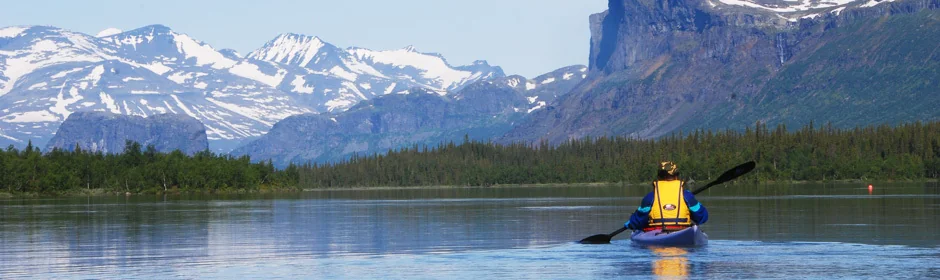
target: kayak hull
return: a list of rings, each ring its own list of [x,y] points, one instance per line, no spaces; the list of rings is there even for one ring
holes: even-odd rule
[[[637,231],[632,234],[631,240],[635,245],[652,246],[683,247],[695,247],[707,245],[708,237],[697,225],[693,225],[692,227],[678,231],[665,233],[660,230],[655,230],[646,232],[642,231]]]

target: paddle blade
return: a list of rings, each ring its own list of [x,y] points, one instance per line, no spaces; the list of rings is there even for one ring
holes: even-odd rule
[[[751,161],[740,165],[724,173],[717,179],[711,184],[720,184],[734,179],[753,170],[756,166],[756,163],[753,161]]]
[[[609,244],[611,240],[612,236],[607,234],[598,234],[583,239],[579,241],[579,243],[584,244]]]
[[[751,171],[756,167],[756,163],[753,160],[735,167],[732,169],[727,171],[719,176],[719,178],[712,182],[694,191],[693,190],[693,194],[697,194],[715,185],[721,184],[732,180],[745,174]]]

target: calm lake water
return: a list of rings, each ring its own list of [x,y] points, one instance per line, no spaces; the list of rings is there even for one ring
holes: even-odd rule
[[[351,191],[323,191],[273,195],[185,196],[129,196],[54,199],[0,200],[0,279],[97,278],[347,278],[573,279],[688,276],[695,278],[937,278],[940,271],[940,187],[936,183],[916,184],[876,184],[871,194],[864,184],[732,185],[714,187],[696,197],[710,210],[710,221],[702,227],[711,236],[709,246],[691,249],[636,247],[622,233],[609,245],[582,245],[574,242],[584,237],[618,229],[650,188],[644,186],[426,189]]]

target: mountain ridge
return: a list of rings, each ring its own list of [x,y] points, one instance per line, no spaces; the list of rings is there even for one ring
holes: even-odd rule
[[[383,73],[360,61],[353,61],[347,50],[337,48],[331,64],[324,64],[319,69],[250,58],[256,51],[244,57],[229,49],[217,49],[206,43],[164,25],[156,24],[98,37],[54,27],[22,26],[0,28],[0,144],[22,145],[31,138],[37,145],[43,145],[72,111],[100,111],[141,116],[168,113],[185,114],[196,118],[206,124],[210,140],[217,150],[229,150],[243,140],[263,135],[276,122],[290,115],[308,113],[342,111],[361,101],[415,87],[425,87],[445,94],[473,82],[505,76],[500,68],[481,62],[460,66],[451,66],[439,55],[413,54],[442,62],[444,72],[462,73],[468,79],[444,80],[417,66],[385,67],[394,74]],[[355,49],[378,53],[367,49]]]

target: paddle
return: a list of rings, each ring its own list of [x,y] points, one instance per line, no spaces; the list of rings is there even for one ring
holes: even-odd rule
[[[697,194],[713,186],[727,182],[747,173],[751,171],[755,168],[756,164],[753,160],[735,167],[732,169],[725,172],[712,182],[691,192]],[[608,244],[612,238],[618,234],[628,229],[627,227],[623,227],[609,234],[597,234],[580,240],[579,243],[584,244]]]

